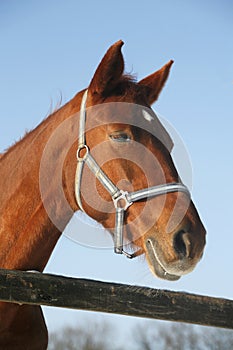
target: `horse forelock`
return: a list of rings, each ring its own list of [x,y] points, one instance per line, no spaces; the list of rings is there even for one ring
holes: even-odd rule
[[[133,101],[137,103],[146,103],[146,87],[138,84],[136,78],[136,76],[131,74],[125,74],[121,76],[121,77],[113,88],[105,91],[102,97],[103,99],[104,100],[110,97],[116,97],[118,101],[129,101],[129,100]]]

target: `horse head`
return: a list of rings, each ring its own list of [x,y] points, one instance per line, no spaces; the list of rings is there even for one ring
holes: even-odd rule
[[[85,121],[81,121],[80,130],[82,140],[78,152],[78,157],[82,164],[81,177],[78,181],[78,204],[86,213],[99,222],[114,235],[120,233],[115,231],[123,230],[120,247],[125,239],[135,249],[136,253],[127,255],[131,257],[144,254],[151,270],[158,277],[169,280],[177,280],[183,275],[192,271],[202,256],[205,243],[205,229],[194,205],[190,198],[188,191],[185,191],[173,162],[171,155],[172,142],[168,134],[159,121],[151,106],[157,99],[167,79],[173,61],[170,61],[159,70],[140,81],[136,82],[132,77],[124,74],[124,62],[121,50],[123,42],[119,41],[108,50],[98,67],[91,81],[87,91],[83,94],[83,104],[80,116],[85,112]],[[149,194],[158,189],[170,188],[175,184],[174,190],[165,190],[155,196]],[[89,166],[85,166],[85,160],[90,154]],[[115,252],[124,252],[123,247],[119,251],[119,245]],[[148,192],[144,197],[139,195],[144,191]],[[118,199],[114,208],[114,196]]]

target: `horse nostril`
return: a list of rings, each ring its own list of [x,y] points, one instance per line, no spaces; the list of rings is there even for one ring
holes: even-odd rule
[[[182,230],[176,234],[176,235],[174,239],[174,248],[178,255],[183,258],[186,257],[190,257],[191,243],[189,236],[189,234]]]

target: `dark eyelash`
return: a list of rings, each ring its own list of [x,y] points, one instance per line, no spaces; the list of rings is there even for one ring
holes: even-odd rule
[[[116,132],[110,135],[111,140],[118,142],[127,142],[131,140],[130,136],[127,133],[123,132]]]

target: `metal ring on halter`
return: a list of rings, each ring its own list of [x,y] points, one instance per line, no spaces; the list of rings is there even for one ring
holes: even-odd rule
[[[127,195],[128,197],[128,192],[126,191],[120,190],[120,196],[119,194],[116,198],[112,197],[113,202],[116,209],[118,208],[122,208],[125,212],[127,210],[129,206],[133,204],[133,202],[128,200]]]
[[[89,153],[89,148],[88,146],[84,144],[85,145],[79,145],[77,151],[77,160],[81,162],[86,160],[87,157]],[[85,150],[84,152],[85,152],[83,156],[81,156],[81,151],[82,151]]]

